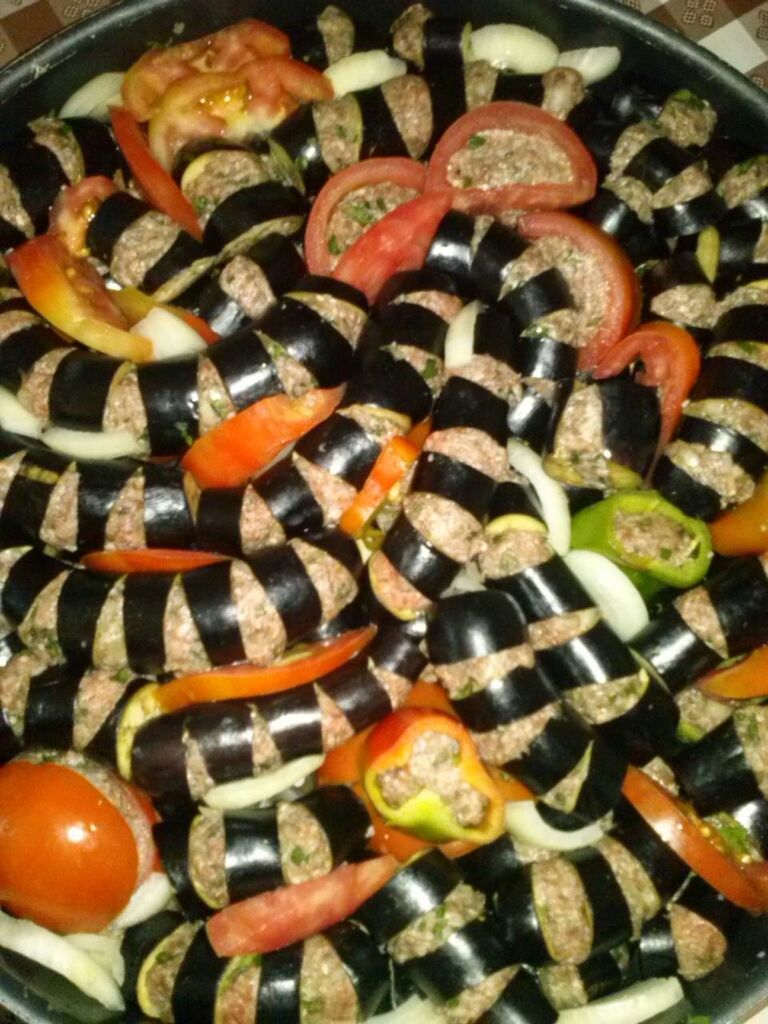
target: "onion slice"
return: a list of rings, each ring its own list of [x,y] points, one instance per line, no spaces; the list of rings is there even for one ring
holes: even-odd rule
[[[86,994],[109,1009],[118,1011],[124,1008],[122,996],[111,973],[85,952],[65,938],[29,921],[13,918],[0,911],[0,946],[23,956],[62,976]]]
[[[165,872],[153,871],[145,881],[135,890],[128,903],[112,923],[111,928],[126,929],[142,922],[164,909],[173,895],[173,891]]]
[[[630,642],[650,620],[646,604],[636,587],[617,565],[601,554],[587,550],[574,549],[565,556],[565,562],[600,610],[607,624],[623,642]]]
[[[131,327],[130,331],[147,339],[153,343],[153,360],[163,360],[197,353],[207,348],[206,343],[194,329],[181,318],[160,306],[155,306],[146,316]]]
[[[564,851],[576,850],[595,843],[603,837],[603,831],[598,824],[592,823],[580,829],[572,831],[558,830],[549,825],[541,816],[534,800],[521,800],[506,803],[505,816],[506,828],[512,838],[523,843],[549,850]]]
[[[441,1024],[444,1018],[439,1015],[433,1003],[414,994],[409,999],[394,1010],[370,1018],[368,1024]]]
[[[529,480],[534,489],[542,511],[542,515],[548,529],[549,541],[556,552],[564,556],[570,548],[571,524],[571,517],[565,492],[561,485],[551,478],[545,471],[540,456],[518,440],[509,440],[508,445],[509,462],[511,466]]]
[[[457,368],[466,364],[471,360],[474,353],[475,326],[481,307],[480,301],[476,300],[464,306],[451,323],[446,334],[444,351],[445,355],[445,366],[448,370]]]
[[[684,992],[677,977],[668,977],[643,981],[615,994],[577,1008],[561,1011],[557,1024],[641,1024],[684,1001]]]
[[[405,74],[407,67],[404,61],[390,56],[383,50],[374,50],[354,53],[341,59],[328,67],[323,74],[331,81],[336,98],[350,93],[374,87]]]
[[[471,56],[473,60],[485,60],[495,68],[530,74],[544,73],[554,67],[559,53],[558,48],[552,40],[543,34],[524,26],[512,24],[496,24],[482,27],[471,33]]]
[[[143,455],[145,450],[128,430],[96,431],[76,430],[57,427],[51,427],[43,433],[42,439],[49,448],[76,459],[108,459]]]
[[[211,789],[204,797],[204,802],[210,807],[221,810],[237,810],[257,804],[270,799],[284,790],[297,785],[309,775],[317,771],[324,761],[324,755],[307,755],[254,778],[237,780],[219,785]]]
[[[21,404],[16,396],[6,388],[0,387],[0,426],[3,430],[32,438],[39,438],[42,430],[42,422]]]
[[[615,72],[619,66],[621,59],[621,51],[615,46],[596,46],[561,52],[557,60],[557,66],[561,66],[571,68],[579,72],[587,85],[600,81]]]
[[[59,116],[63,118],[80,117],[90,117],[109,122],[109,107],[122,105],[121,88],[124,76],[124,72],[104,72],[92,78],[70,95],[61,108]]]
[[[121,950],[121,936],[117,934],[76,933],[65,936],[67,941],[88,955],[99,965],[109,972],[118,985],[122,986],[125,974],[125,965]]]

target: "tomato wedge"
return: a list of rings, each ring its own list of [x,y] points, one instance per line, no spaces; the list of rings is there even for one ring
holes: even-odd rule
[[[353,502],[345,511],[339,523],[341,529],[354,537],[360,537],[367,523],[384,501],[392,489],[403,480],[409,469],[419,456],[420,449],[405,438],[397,436],[389,441],[378,457],[371,472]]]
[[[618,243],[604,231],[570,214],[559,211],[537,211],[520,217],[517,228],[526,239],[562,238],[574,248],[579,256],[575,274],[569,274],[569,263],[565,259],[559,267],[564,274],[577,302],[588,303],[600,310],[599,321],[586,339],[579,353],[579,368],[585,370],[591,370],[608,351],[634,327],[638,320],[641,302],[641,292],[639,282],[633,266]]]
[[[23,244],[8,255],[7,261],[18,284],[26,299],[37,312],[63,333],[89,347],[117,358],[140,362],[151,360],[154,348],[150,341],[128,331],[127,321],[112,300],[102,279],[86,260],[71,255],[61,240],[52,235],[41,235]]]
[[[263,669],[250,665],[238,665],[223,669],[179,678],[157,688],[153,696],[155,704],[164,714],[194,704],[218,700],[255,697],[291,689],[324,676],[351,660],[369,644],[376,632],[375,627],[369,626],[348,632],[337,638],[312,645],[300,655],[289,656],[272,666]]]
[[[49,220],[49,232],[57,236],[73,256],[86,258],[90,253],[86,240],[86,232],[89,224],[102,202],[117,191],[117,187],[111,179],[104,176],[91,176],[82,179],[75,185],[65,187],[57,196],[51,209]]]
[[[636,331],[614,345],[605,355],[594,370],[595,378],[600,379],[615,376],[638,359],[643,363],[643,370],[636,378],[640,383],[658,387],[660,391],[662,420],[659,444],[661,450],[671,439],[681,418],[683,405],[698,377],[701,361],[699,348],[692,336],[680,326],[664,321],[654,321],[640,326]]]
[[[216,954],[223,957],[270,952],[317,934],[349,916],[371,896],[386,884],[396,871],[397,863],[392,856],[384,856],[359,863],[342,865],[324,877],[276,889],[232,905],[214,915],[206,925],[209,939]]]
[[[122,574],[131,574],[153,572],[181,572],[226,560],[225,556],[206,552],[156,548],[158,549],[105,550],[88,553],[82,559],[83,566],[95,571]]]
[[[220,487],[235,486],[244,482],[264,468],[284,449],[330,415],[341,400],[343,388],[313,389],[301,397],[293,398],[282,394],[265,398],[220,424],[195,442],[182,459],[182,467],[191,472],[201,487]]]
[[[334,269],[332,276],[356,287],[365,293],[370,303],[374,302],[386,281],[396,272],[421,268],[440,221],[452,206],[452,193],[444,188],[418,197],[401,205],[375,224],[345,252]]]
[[[115,138],[136,180],[149,202],[158,210],[166,214],[191,235],[201,241],[203,232],[194,209],[173,179],[152,155],[145,136],[134,116],[125,107],[113,107],[110,111],[111,122]]]
[[[250,18],[203,37],[166,47],[156,47],[148,50],[130,67],[123,80],[122,93],[125,106],[138,121],[146,121],[152,116],[159,100],[172,83],[197,71],[233,71],[253,59],[274,56],[286,56],[290,54],[290,39],[284,32],[262,21]]]
[[[768,549],[768,474],[759,481],[751,498],[723,514],[709,525],[714,549],[719,555],[734,556],[765,553]]]
[[[744,700],[768,696],[768,645],[753,650],[749,655],[730,665],[712,672],[699,679],[697,684],[709,697],[725,700]]]
[[[589,152],[571,128],[539,107],[514,101],[497,101],[476,108],[454,121],[439,140],[428,165],[426,190],[454,187],[454,207],[467,212],[498,214],[515,209],[559,209],[586,202],[594,196],[597,186],[597,170]],[[534,184],[513,179],[515,168],[536,160],[540,153],[545,180]],[[497,167],[506,165],[510,172],[510,179],[489,187],[476,187],[474,175],[495,175]],[[568,165],[567,180],[546,180],[547,163],[551,159]],[[509,135],[510,153],[494,152],[490,160],[488,155],[498,136],[487,137],[486,132],[503,132]],[[516,150],[518,146],[524,150],[522,157]]]
[[[640,770],[630,766],[623,784],[623,794],[662,840],[670,846],[689,867],[731,902],[747,910],[757,913],[768,911],[768,892],[761,892],[750,880],[742,865],[730,858],[708,840],[702,831],[702,824],[689,809]]]
[[[399,157],[383,158],[364,160],[333,175],[323,187],[314,201],[308,221],[305,236],[305,249],[308,269],[315,274],[330,274],[347,245],[342,246],[338,240],[337,223],[342,225],[347,235],[352,231],[359,235],[383,218],[393,200],[387,202],[383,192],[374,195],[377,185],[393,186],[395,196],[404,194],[403,202],[422,192],[426,175],[426,167],[414,160]],[[363,189],[367,190],[365,196],[358,192]]]

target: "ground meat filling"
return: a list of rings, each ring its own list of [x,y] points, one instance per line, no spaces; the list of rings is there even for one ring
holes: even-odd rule
[[[375,551],[369,562],[369,575],[373,591],[377,597],[394,615],[407,619],[431,608],[432,602],[405,579],[382,551]]]
[[[433,395],[437,395],[444,385],[444,370],[442,360],[423,349],[398,342],[394,342],[385,346],[384,350],[390,353],[394,359],[406,361],[421,375]]]
[[[528,625],[527,630],[530,643],[535,651],[545,650],[565,643],[583,634],[596,625],[600,618],[600,612],[595,608],[588,608],[542,620]]]
[[[552,454],[547,460],[547,465],[552,467],[558,475],[575,475],[580,483],[601,487],[610,482],[610,462],[603,453],[605,448],[603,424],[603,406],[599,389],[594,385],[589,385],[574,392],[565,405],[556,433]]]
[[[607,861],[625,898],[630,914],[632,925],[633,937],[638,938],[645,922],[653,918],[662,909],[662,901],[651,879],[637,858],[620,842],[606,835],[596,844],[597,848]]]
[[[350,484],[324,467],[316,465],[294,452],[293,463],[304,480],[323,511],[324,522],[326,526],[335,526],[356,496],[356,489]]]
[[[247,660],[260,665],[267,665],[283,653],[287,641],[285,627],[279,614],[270,601],[263,587],[246,563],[235,559],[231,564],[230,575],[233,601],[236,608],[238,622]]]
[[[541,968],[537,973],[538,980],[543,993],[554,1008],[559,1011],[584,1006],[589,1002],[589,995],[585,987],[579,968],[573,965],[557,964]]]
[[[483,533],[481,524],[475,517],[453,501],[435,494],[420,492],[415,492],[406,496],[403,507],[407,518],[416,530],[437,550],[458,562],[465,563],[479,553],[483,544]]]
[[[502,579],[529,568],[545,564],[553,557],[553,551],[549,542],[546,527],[539,529],[510,529],[499,532],[492,532],[487,528],[485,533],[486,547],[479,557],[479,568],[483,577],[490,579]]]
[[[460,188],[494,189],[511,184],[569,183],[572,179],[573,170],[567,154],[553,140],[544,140],[541,136],[507,129],[488,129],[471,137],[465,145],[450,157],[447,168],[447,180],[450,185]]]
[[[0,461],[0,509],[1,509],[7,497],[10,488],[14,480],[25,462],[26,452],[23,448]]]
[[[102,425],[104,430],[126,430],[137,440],[148,446],[148,424],[146,411],[142,397],[137,375],[131,364],[125,363],[115,375],[111,385],[103,418]]]
[[[707,975],[722,963],[727,953],[727,941],[725,937],[715,925],[687,908],[674,903],[669,909],[669,919],[678,961],[678,971],[685,981],[694,981]]]
[[[764,796],[768,796],[768,707],[746,707],[737,709],[734,713],[734,726],[742,744],[745,757],[755,777],[757,784]]]
[[[419,290],[402,293],[392,300],[392,304],[399,304],[406,303],[420,306],[433,312],[447,322],[451,322],[463,307],[462,299],[455,295],[435,289],[436,290]]]
[[[542,75],[542,82],[544,89],[542,108],[556,118],[565,121],[571,112],[586,97],[586,89],[584,80],[580,72],[572,68],[564,67],[556,67],[549,70]]]
[[[409,6],[393,23],[391,27],[391,34],[392,46],[396,54],[406,61],[413,64],[423,70],[424,66],[424,31],[427,21],[433,16],[430,10],[422,4],[417,3]]]
[[[323,38],[328,64],[331,65],[349,55],[354,51],[355,41],[355,28],[354,23],[345,12],[334,6],[330,5],[323,10],[317,17],[317,26]]]
[[[509,477],[508,457],[505,449],[499,445],[484,431],[471,427],[456,427],[432,433],[427,439],[423,450],[439,453],[455,459],[481,472],[499,482],[503,481]]]
[[[640,180],[624,175],[619,175],[614,178],[605,179],[602,187],[611,192],[615,195],[634,211],[643,223],[651,225],[653,218],[653,197],[651,192]]]
[[[209,667],[209,662],[196,625],[188,604],[181,579],[177,577],[171,586],[166,606],[163,624],[163,637],[167,671],[192,672]]]
[[[768,344],[748,341],[740,341],[738,342],[725,342],[714,346],[706,353],[711,357],[720,356],[741,360],[764,369],[768,369]]]
[[[291,292],[291,298],[295,299],[314,311],[342,334],[352,347],[356,345],[359,338],[368,321],[367,314],[357,306],[326,292],[297,292]]]
[[[301,560],[319,596],[324,621],[330,621],[353,599],[357,591],[357,584],[347,569],[330,554],[299,539],[293,541],[294,550]]]
[[[75,699],[73,718],[73,745],[76,750],[84,750],[96,736],[114,709],[125,692],[126,685],[124,681],[104,670],[91,670],[82,677]]]
[[[199,431],[201,435],[213,429],[225,420],[236,414],[237,408],[231,398],[217,368],[211,360],[203,357],[198,360],[197,371]]]
[[[588,958],[592,947],[593,935],[593,923],[591,906],[579,874],[573,864],[560,856],[546,861],[535,863],[530,867],[533,898],[543,937],[552,960],[557,963],[580,964]]]
[[[613,516],[612,527],[613,536],[624,552],[634,557],[645,560],[661,560],[676,568],[683,566],[697,554],[699,545],[697,539],[688,532],[684,525],[659,512],[642,512],[638,513],[620,510]]]
[[[460,699],[483,689],[493,680],[502,678],[518,667],[532,667],[534,663],[533,649],[527,644],[520,644],[515,646],[488,654],[448,664],[438,664],[434,667],[442,683],[449,693],[451,699]]]
[[[252,749],[252,757],[254,773],[259,774],[274,769],[282,763],[281,755],[269,730],[268,724],[252,709],[253,736]]]
[[[224,293],[235,301],[246,315],[254,320],[260,318],[277,300],[263,269],[246,255],[240,254],[232,258],[223,268],[218,278],[218,285]]]
[[[137,987],[141,1009],[150,1016],[165,1022],[173,1022],[171,1002],[175,981],[182,962],[192,943],[199,927],[198,923],[184,923],[174,930],[155,950],[153,954],[142,966]]]
[[[338,410],[339,414],[355,422],[380,444],[382,448],[393,438],[402,434],[410,425],[410,420],[393,411],[372,406],[357,404]]]
[[[314,689],[317,698],[321,716],[321,726],[323,749],[327,751],[335,749],[354,736],[354,729],[344,713],[331,697],[330,697],[315,684]]]
[[[403,704],[411,690],[413,684],[406,677],[400,676],[390,670],[376,666],[369,661],[368,667],[375,677],[379,685],[386,691],[394,711]]]
[[[681,284],[670,288],[652,298],[650,306],[650,311],[658,316],[680,324],[703,328],[710,328],[714,325],[717,315],[717,304],[713,289],[707,284]]]
[[[146,546],[145,513],[144,495],[145,491],[145,479],[142,470],[137,470],[125,483],[108,514],[105,532],[105,548],[142,548]]]
[[[267,158],[248,151],[233,149],[215,149],[204,154],[191,164],[182,180],[183,192],[195,209],[202,225],[206,223],[215,209],[230,196],[243,189],[258,185],[270,180],[271,176]]]
[[[131,286],[140,287],[150,269],[154,267],[176,241],[180,232],[180,227],[165,214],[155,211],[149,211],[138,218],[122,232],[114,246],[110,262],[110,271],[115,280],[123,286]]]
[[[229,904],[229,896],[225,866],[226,846],[224,815],[219,811],[202,807],[190,826],[188,845],[189,874],[196,892],[207,905],[215,909],[219,909]]]
[[[336,99],[317,102],[312,106],[314,124],[323,160],[332,174],[359,161],[362,136],[362,125],[359,107],[353,93]]]
[[[403,75],[385,82],[381,87],[382,94],[410,157],[417,160],[424,156],[432,138],[433,130],[432,104],[429,85],[423,78],[412,75]]]
[[[687,90],[679,90],[671,95],[666,101],[657,119],[657,123],[669,138],[678,145],[684,147],[706,145],[715,129],[717,121],[717,113],[709,103]]]
[[[286,882],[290,884],[296,884],[326,875],[332,870],[333,864],[332,852],[327,835],[314,814],[299,803],[282,802],[278,805],[277,816],[279,845],[283,875]]]
[[[333,211],[326,227],[326,240],[331,266],[335,267],[341,255],[370,227],[399,206],[418,195],[416,190],[399,186],[389,181],[354,189],[346,195]]]
[[[36,361],[27,375],[17,393],[17,397],[20,403],[34,415],[44,422],[49,421],[49,402],[52,380],[59,365],[68,354],[73,350],[69,347],[52,350],[46,353]]]
[[[680,712],[680,727],[688,733],[694,733],[693,738],[698,739],[702,738],[730,718],[733,712],[733,706],[726,702],[709,698],[696,684],[685,688],[675,695],[675,700]]]
[[[330,942],[319,934],[305,941],[300,982],[301,1024],[357,1024],[359,1011],[357,996],[350,976]]]
[[[679,203],[688,202],[710,191],[712,187],[712,182],[705,170],[699,164],[693,164],[667,182],[653,194],[653,208],[657,210]]]
[[[389,769],[379,774],[376,780],[385,803],[397,810],[424,790],[428,790],[437,795],[449,809],[458,824],[464,828],[477,827],[482,823],[488,808],[488,798],[463,778],[460,763],[461,748],[457,740],[444,733],[428,730],[414,741],[407,764]]]
[[[20,195],[6,168],[0,166],[0,217],[21,232],[25,237],[30,238],[35,234],[34,227],[28,213],[22,204]]]
[[[559,706],[555,701],[529,715],[485,733],[471,733],[481,759],[488,764],[502,766],[525,756],[533,743],[544,731],[549,722],[559,715]]]
[[[478,985],[464,991],[458,997],[447,1002],[438,1011],[445,1024],[472,1024],[496,1004],[504,990],[519,970],[515,965],[503,969],[487,977]]]
[[[680,595],[674,601],[674,606],[681,617],[693,632],[706,644],[720,655],[724,659],[728,657],[728,649],[726,637],[714,606],[707,591],[702,585]]]
[[[718,190],[725,200],[728,207],[732,208],[754,197],[764,189],[768,187],[768,154],[759,154],[736,165],[727,171],[718,182]]]
[[[241,507],[239,523],[240,542],[242,550],[245,555],[251,555],[263,547],[285,542],[285,533],[279,522],[274,516],[266,503],[250,484],[244,491]]]
[[[238,956],[231,963],[220,983],[216,1003],[214,1024],[256,1024],[256,1014],[261,971],[260,956]]]
[[[457,885],[439,906],[420,916],[391,939],[387,947],[390,956],[398,963],[403,963],[416,958],[424,956],[438,949],[449,939],[452,934],[483,915],[485,908],[485,896],[463,882]]]
[[[44,483],[53,483],[45,513],[38,535],[42,541],[58,549],[74,549],[77,545],[78,513],[77,501],[79,477],[76,469],[70,467],[56,479],[56,472],[34,465],[25,465],[20,469],[21,476]]]
[[[577,765],[560,782],[541,798],[546,804],[566,813],[571,813],[576,805],[589,772],[591,761],[593,745],[590,743],[584,755]]]
[[[473,356],[468,362],[449,371],[449,376],[456,376],[477,384],[503,400],[510,402],[518,402],[522,395],[521,375],[507,364],[498,360],[491,356],[482,354]]]
[[[642,672],[606,682],[594,683],[569,690],[567,697],[569,703],[585,720],[594,725],[601,725],[611,721],[631,711],[639,702],[647,690],[648,679]]]
[[[753,480],[742,467],[735,462],[729,453],[713,451],[700,444],[677,440],[671,443],[665,450],[665,455],[677,466],[698,482],[719,494],[722,508],[745,501],[753,494],[755,485]]]
[[[24,651],[14,657],[0,671],[0,705],[15,735],[22,738],[24,730],[24,718],[29,688],[32,678],[46,669],[48,663],[36,654]]]
[[[185,734],[184,739],[186,761],[185,765],[186,777],[190,793],[194,800],[202,800],[208,792],[215,787],[215,782],[208,771],[206,763],[197,741]]]
[[[85,176],[85,168],[83,156],[80,147],[72,130],[66,122],[54,117],[43,117],[31,122],[29,126],[33,129],[35,143],[43,146],[50,150],[56,158],[70,183],[75,184]]]
[[[631,125],[622,132],[615,145],[610,160],[610,180],[624,173],[627,166],[636,155],[652,141],[663,137],[663,133],[659,127],[648,121],[643,121]]]
[[[282,345],[262,332],[258,332],[258,336],[272,359],[282,390],[290,397],[300,397],[317,386],[317,380],[313,375],[302,363],[290,356]]]
[[[0,343],[19,331],[26,329],[42,322],[40,318],[30,311],[12,309],[0,315]],[[20,298],[22,293],[16,293],[11,289],[11,294],[9,298]],[[2,170],[0,166],[0,191],[2,187]],[[1,201],[1,190],[0,192],[0,203]]]
[[[69,575],[69,571],[64,571],[56,577],[41,591],[18,629],[18,634],[27,647],[40,651],[52,661],[62,661],[62,653],[58,638],[58,603],[62,588]]]

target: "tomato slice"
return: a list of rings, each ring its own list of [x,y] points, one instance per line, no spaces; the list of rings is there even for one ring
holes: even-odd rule
[[[232,905],[214,915],[206,925],[210,942],[217,955],[224,957],[270,952],[317,934],[348,917],[394,875],[398,863],[390,856],[383,856],[359,863],[342,865],[323,877],[289,886],[284,886]]]
[[[768,549],[768,474],[759,481],[751,498],[723,514],[709,525],[714,549],[720,555],[733,556],[765,553]]]
[[[264,468],[278,456],[280,452],[329,416],[341,400],[343,387],[332,389],[314,389],[300,397],[294,398],[281,394],[265,398],[225,421],[194,442],[182,460],[182,467],[192,473],[201,487],[223,487],[240,485]]]
[[[367,523],[384,501],[392,489],[404,479],[409,469],[419,456],[420,449],[403,437],[395,437],[389,441],[378,457],[371,472],[357,496],[342,516],[339,525],[342,530],[354,537],[360,537]]]
[[[615,376],[638,359],[643,363],[643,370],[637,377],[638,382],[660,388],[662,422],[659,446],[661,450],[671,439],[682,414],[682,407],[698,377],[701,361],[699,348],[692,336],[680,326],[664,321],[654,321],[640,326],[636,331],[614,345],[601,359],[594,371],[595,378],[600,379]]]
[[[452,187],[452,160],[461,152],[481,154],[490,142],[484,133],[502,131],[512,133],[511,143],[517,141],[527,149],[523,162],[534,159],[537,150],[541,150],[545,165],[549,154],[568,164],[568,180],[533,183],[511,179],[507,182],[487,188],[475,187],[470,174],[462,175],[462,184],[454,187],[456,208],[467,212],[497,214],[516,209],[558,209],[586,202],[594,196],[597,186],[597,170],[589,152],[571,128],[539,107],[514,101],[497,101],[476,108],[454,121],[439,140],[428,165],[426,190]],[[519,160],[513,150],[508,158],[511,175]]]
[[[689,809],[640,770],[630,766],[623,784],[623,794],[662,840],[669,845],[690,868],[731,902],[747,910],[758,913],[768,911],[768,892],[761,892],[751,881],[743,866],[730,858],[708,840],[702,831],[702,824]]]
[[[88,553],[82,559],[83,565],[92,570],[101,572],[121,574],[130,574],[154,572],[181,572],[227,560],[225,556],[206,552],[156,548],[158,549],[105,550]]]
[[[94,268],[85,260],[72,255],[60,239],[52,235],[41,235],[23,244],[8,255],[7,260],[20,289],[32,307],[61,332],[89,347],[121,359],[142,362],[152,358],[153,347],[150,341],[128,331],[126,320],[112,300],[104,283]]]
[[[590,287],[593,293],[591,297],[600,310],[600,318],[579,352],[579,368],[585,370],[591,370],[612,346],[626,335],[637,324],[641,302],[640,285],[633,266],[618,243],[604,231],[570,214],[559,211],[537,211],[520,217],[517,228],[524,237],[531,240],[551,237],[564,238],[583,254],[589,270],[573,283],[573,290],[577,296]],[[563,272],[567,275],[567,267],[562,267]]]
[[[217,342],[221,338],[210,326],[206,321],[185,309],[171,304],[158,303],[152,298],[133,286],[128,286],[121,289],[110,292],[112,300],[126,318],[129,324],[133,326],[149,314],[152,310],[158,306],[174,314],[184,321],[198,333],[203,340],[210,344]]]
[[[49,220],[49,231],[60,239],[71,254],[77,257],[87,257],[90,253],[86,240],[86,234],[89,223],[104,200],[116,192],[117,188],[112,180],[104,176],[91,176],[83,179],[75,185],[63,188],[56,198],[51,209]]]
[[[197,71],[215,72],[236,70],[253,59],[290,55],[290,39],[285,33],[275,27],[257,19],[247,19],[203,37],[166,47],[156,47],[145,52],[129,69],[123,81],[122,91],[125,107],[140,121],[146,121],[152,116],[160,99],[172,83]]]
[[[0,769],[0,901],[11,911],[58,932],[98,932],[105,928],[127,903],[139,879],[139,854],[132,830],[122,814],[87,777],[67,765],[50,762],[35,763],[21,759],[7,764]]]
[[[166,214],[192,236],[201,241],[203,232],[194,209],[173,179],[152,155],[145,136],[133,115],[125,107],[113,107],[110,112],[112,126],[115,138],[138,184],[150,203],[158,210]]]
[[[171,712],[190,705],[210,701],[261,696],[291,689],[325,676],[358,655],[371,641],[376,632],[375,627],[369,626],[348,632],[337,638],[312,645],[299,655],[289,655],[280,662],[266,668],[260,668],[250,665],[238,665],[223,669],[179,678],[159,687],[153,695],[156,704],[162,712]]]
[[[698,680],[698,687],[710,697],[723,700],[744,700],[768,696],[768,646],[762,646],[736,662],[720,669],[715,670]]]
[[[332,276],[356,287],[365,293],[370,303],[374,302],[386,281],[396,272],[421,268],[440,221],[452,206],[452,192],[442,189],[422,195],[399,206],[368,230],[345,252],[334,269]]]
[[[305,236],[305,249],[308,269],[315,274],[330,274],[346,246],[342,248],[332,227],[336,213],[346,214],[347,219],[356,223],[364,230],[380,220],[387,209],[386,202],[377,203],[375,199],[349,200],[349,195],[361,189],[369,189],[379,185],[391,185],[417,194],[423,191],[426,172],[425,166],[411,159],[396,157],[364,160],[333,175],[323,187],[314,202],[307,224]]]

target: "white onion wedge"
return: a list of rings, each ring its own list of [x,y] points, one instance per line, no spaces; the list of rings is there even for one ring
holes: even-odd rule
[[[75,459],[107,459],[134,456],[139,456],[144,453],[142,447],[130,432],[125,430],[100,431],[73,430],[68,428],[52,427],[43,433],[42,438],[46,445],[52,449]]]
[[[604,835],[600,826],[594,823],[573,831],[555,829],[542,818],[533,800],[507,802],[505,812],[505,821],[507,830],[512,837],[520,842],[548,850],[565,851],[575,850],[594,844]]]
[[[587,550],[573,550],[565,556],[565,562],[600,610],[607,624],[623,642],[627,642],[633,639],[650,620],[645,602],[637,589],[620,568],[603,555]]]
[[[561,52],[557,60],[557,66],[561,66],[571,68],[579,72],[587,85],[603,80],[616,71],[621,61],[621,52],[616,46],[598,46]]]
[[[60,117],[90,117],[109,122],[109,107],[122,105],[121,88],[124,76],[124,72],[104,72],[91,79],[69,96],[59,112]]]
[[[480,301],[476,300],[465,305],[451,323],[446,334],[444,351],[445,355],[445,367],[450,370],[464,365],[470,361],[473,355],[474,349],[475,326],[481,307]]]
[[[216,786],[205,795],[204,800],[208,806],[221,810],[237,810],[257,804],[270,799],[284,790],[298,785],[309,775],[317,771],[324,761],[323,755],[309,755],[281,766],[256,778],[238,780]]]
[[[546,36],[536,31],[520,25],[508,24],[496,24],[482,27],[471,33],[471,57],[475,60],[485,60],[496,68],[531,74],[543,73],[555,66],[559,52],[554,42]]]
[[[162,872],[154,871],[149,876],[133,893],[129,902],[126,906],[112,923],[111,927],[119,929],[126,929],[145,920],[164,909],[173,895],[173,891],[167,876]]]
[[[26,437],[39,438],[42,430],[42,422],[22,405],[13,393],[0,386],[0,427],[8,432],[20,434]]]
[[[30,959],[65,978],[89,996],[111,1010],[123,1010],[124,1004],[118,987],[110,973],[85,952],[61,936],[26,920],[17,920],[0,911],[0,946]]]
[[[542,510],[542,515],[548,529],[549,541],[556,552],[564,556],[570,548],[571,520],[568,504],[564,489],[545,472],[541,458],[523,443],[511,439],[508,443],[509,464],[527,479],[533,487]]]
[[[395,1009],[383,1014],[370,1018],[368,1024],[441,1024],[443,1018],[439,1015],[432,1002],[415,995]]]
[[[613,995],[593,1002],[581,1007],[562,1011],[558,1018],[558,1024],[640,1024],[651,1019],[682,1002],[685,996],[679,980],[675,977],[669,977],[643,981]]]
[[[84,952],[111,974],[117,984],[122,985],[125,973],[125,964],[120,950],[121,936],[90,933],[75,933],[66,936],[67,941]]]
[[[451,586],[446,593],[446,596],[463,593],[474,592],[485,589],[484,583],[478,567],[473,563],[468,563],[464,565],[455,578]]]
[[[146,316],[131,327],[130,331],[153,342],[153,360],[163,360],[196,353],[206,349],[206,343],[195,330],[180,317],[160,306],[154,306]]]
[[[407,67],[404,61],[392,57],[383,50],[373,50],[354,53],[341,59],[328,67],[324,73],[330,80],[333,86],[335,96],[340,97],[352,92],[374,87],[405,74]]]

